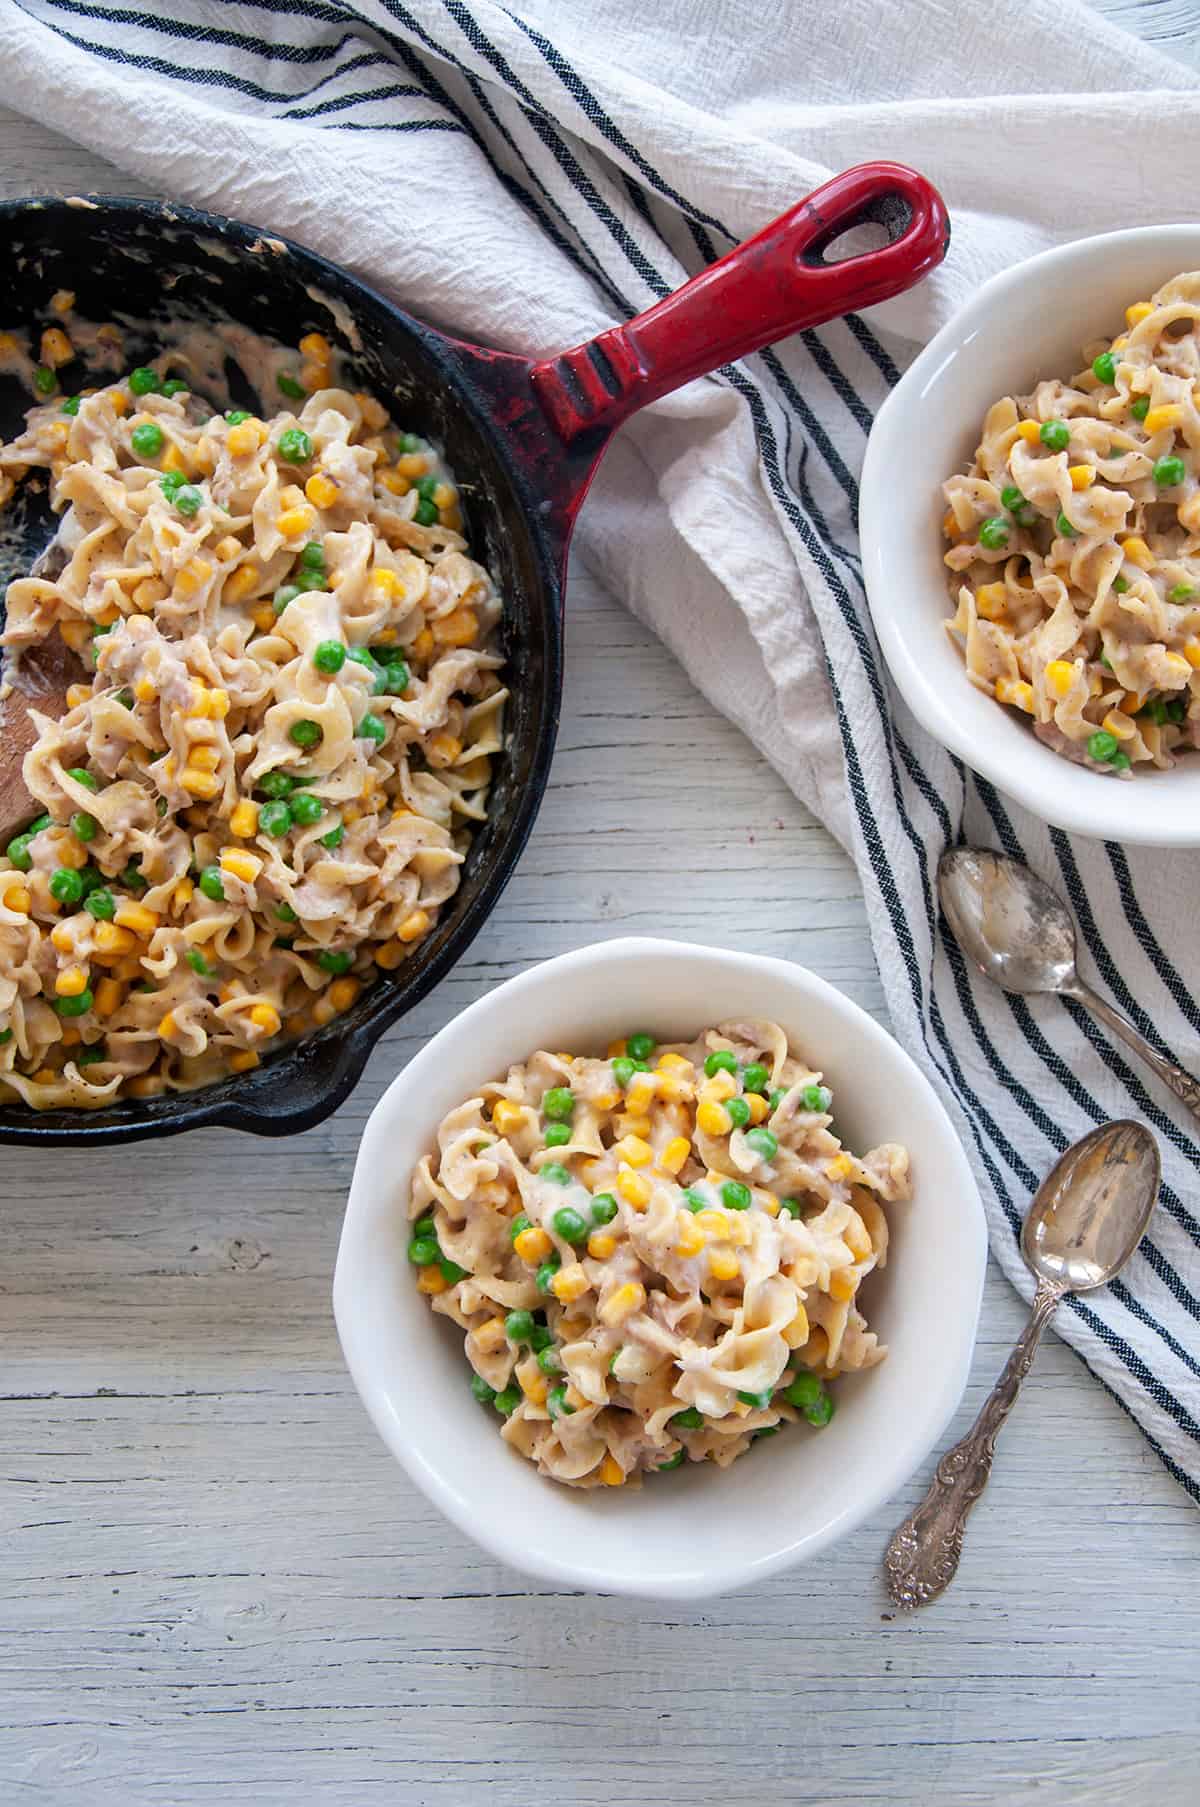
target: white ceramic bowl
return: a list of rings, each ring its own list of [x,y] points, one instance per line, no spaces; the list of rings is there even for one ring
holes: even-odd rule
[[[972,1175],[946,1114],[926,1080],[894,1040],[856,1005],[807,970],[777,960],[661,940],[625,939],[595,945],[543,963],[500,986],[445,1026],[390,1085],[366,1124],[353,1179],[334,1280],[334,1310],[349,1369],[377,1428],[411,1478],[458,1528],[510,1565],[566,1586],[654,1598],[698,1598],[747,1584],[817,1553],[859,1523],[909,1478],[943,1431],[963,1392],[972,1354],[986,1255],[985,1219]],[[776,1019],[834,1088],[837,1125],[857,1151],[883,1140],[901,1140],[913,1153],[914,1201],[892,1208],[893,1239],[887,1268],[864,1284],[865,1311],[891,1348],[884,1364],[838,1384],[836,1417],[818,1434],[801,1429],[765,1443],[723,1471],[699,1464],[648,1479],[640,1489],[574,1491],[545,1479],[500,1439],[496,1417],[473,1400],[460,1331],[431,1313],[406,1260],[405,1193],[415,1162],[432,1145],[443,1114],[538,1048],[596,1051],[636,1028],[675,1040],[737,1015]]]
[[[877,635],[895,683],[921,725],[961,759],[1040,817],[1068,831],[1128,843],[1172,847],[1200,845],[1200,755],[1185,756],[1170,772],[1138,772],[1129,780],[1113,780],[1062,758],[1036,739],[1026,722],[969,684],[962,658],[944,628],[950,605],[940,521],[945,511],[940,484],[973,457],[987,407],[1005,394],[1027,394],[1043,377],[1069,377],[1081,367],[1081,346],[1120,329],[1127,304],[1147,297],[1171,275],[1200,267],[1200,224],[1134,229],[1086,239],[1048,251],[992,279],[926,347],[879,412],[867,449],[861,487],[860,523],[868,598]]]

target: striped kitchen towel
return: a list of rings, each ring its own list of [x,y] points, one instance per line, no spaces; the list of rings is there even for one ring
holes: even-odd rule
[[[636,419],[614,443],[583,517],[579,543],[596,570],[672,647],[700,688],[743,728],[857,860],[893,1026],[946,1099],[977,1167],[999,1263],[1027,1296],[1016,1231],[1029,1193],[1063,1147],[1101,1119],[1132,1114],[1152,1124],[1166,1152],[1161,1210],[1124,1280],[1099,1297],[1068,1302],[1055,1324],[1138,1423],[1178,1482],[1200,1502],[1200,1139],[1195,1124],[1071,1004],[1005,998],[969,972],[938,914],[932,874],[943,846],[965,836],[1024,856],[1068,895],[1079,920],[1085,974],[1174,1058],[1200,1072],[1200,956],[1189,945],[1195,859],[1074,841],[1022,813],[929,741],[890,692],[866,618],[856,526],[857,476],[874,413],[916,349],[987,275],[1059,239],[1177,217],[1191,205],[1171,175],[1200,167],[1200,80],[1103,23],[1073,0],[1027,0],[1018,16],[980,0],[793,2],[783,15],[749,0],[519,0],[130,0],[7,0],[0,22],[4,98],[161,190],[289,234],[355,269],[440,326],[494,345],[533,352],[570,344],[660,297],[839,169],[871,157],[896,157],[921,169],[944,191],[956,224],[950,259],[930,282],[867,319],[848,318],[695,384]]]

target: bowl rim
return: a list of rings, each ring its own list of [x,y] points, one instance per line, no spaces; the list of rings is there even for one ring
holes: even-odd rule
[[[1090,838],[1166,848],[1200,846],[1200,821],[1191,826],[1186,810],[1165,824],[1130,808],[1114,834],[1114,791],[1137,798],[1139,783],[1171,781],[1172,772],[1154,772],[1117,786],[1064,760],[1027,734],[1031,759],[1014,764],[970,733],[917,656],[922,641],[908,632],[912,612],[891,606],[897,583],[887,546],[887,445],[901,422],[911,423],[913,405],[922,387],[962,344],[967,327],[981,328],[1013,291],[1045,277],[1072,261],[1200,240],[1200,224],[1177,222],[1088,235],[1045,249],[991,276],[949,319],[921,351],[880,407],[868,440],[861,478],[859,519],[865,591],[874,629],[893,681],[916,720],[942,746],[1040,820],[1058,829]],[[1095,780],[1096,797],[1073,784],[1053,783],[1065,772]],[[905,586],[914,591],[925,588],[915,580]]]
[[[929,1079],[895,1037],[843,991],[802,965],[773,956],[660,937],[637,936],[590,943],[529,967],[470,1004],[430,1039],[387,1085],[363,1127],[340,1237],[332,1286],[333,1313],[347,1368],[374,1426],[411,1481],[463,1534],[504,1564],[546,1581],[597,1592],[651,1599],[704,1599],[761,1580],[809,1559],[859,1525],[909,1480],[941,1438],[966,1392],[976,1342],[988,1251],[986,1218],[975,1178],[949,1114]],[[568,1562],[529,1544],[519,1525],[509,1528],[502,1513],[481,1518],[427,1452],[413,1449],[389,1403],[393,1390],[358,1306],[360,1274],[378,1259],[371,1245],[371,1230],[388,1215],[387,1184],[365,1173],[404,1100],[442,1060],[444,1043],[524,994],[551,989],[567,975],[589,970],[594,974],[637,955],[689,965],[713,960],[763,972],[806,1000],[818,999],[843,1019],[864,1050],[903,1068],[927,1102],[969,1234],[966,1264],[954,1283],[963,1309],[949,1357],[913,1433],[892,1445],[872,1484],[822,1526],[785,1541],[768,1554],[751,1555],[712,1574],[679,1574],[655,1579],[634,1561],[620,1569],[590,1567],[586,1559]]]

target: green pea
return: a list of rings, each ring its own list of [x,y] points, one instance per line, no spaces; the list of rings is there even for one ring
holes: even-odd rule
[[[92,630],[92,636],[93,642],[114,632],[118,624],[114,622],[112,623],[100,624],[94,626]]]
[[[1100,383],[1111,386],[1115,381],[1116,359],[1112,351],[1107,351],[1100,354],[1092,361],[1092,372]]]
[[[52,819],[49,813],[43,813],[27,825],[24,833],[32,837],[51,825]]]
[[[509,1312],[505,1320],[506,1335],[511,1342],[518,1345],[529,1342],[535,1327],[533,1314],[527,1309],[517,1309]]]
[[[323,730],[318,722],[308,718],[301,718],[293,723],[289,729],[289,737],[294,744],[306,748],[316,746],[323,738]]]
[[[316,823],[325,812],[325,806],[322,800],[308,792],[296,791],[289,800],[289,806],[293,820],[298,826],[310,826]]]
[[[519,1388],[510,1385],[501,1392],[496,1394],[492,1402],[494,1409],[502,1415],[508,1417],[521,1405],[522,1395]]]
[[[75,1059],[76,1067],[83,1068],[101,1062],[108,1058],[103,1047],[97,1046],[82,1049]]]
[[[797,1219],[801,1217],[801,1206],[799,1201],[793,1198],[780,1200],[779,1215]]]
[[[1181,582],[1172,586],[1167,593],[1167,599],[1173,603],[1181,603],[1186,601],[1194,595],[1195,591],[1194,586],[1186,582]]]
[[[549,1088],[542,1099],[542,1108],[546,1117],[550,1119],[569,1122],[573,1114],[575,1105],[574,1095],[570,1088],[561,1086]]]
[[[303,399],[306,393],[302,384],[287,372],[280,371],[276,378],[277,386],[281,393],[291,399]]]
[[[49,889],[53,897],[59,902],[65,904],[76,904],[82,900],[84,889],[83,881],[78,871],[68,868],[59,867],[53,871],[49,880]]]
[[[114,700],[128,710],[132,710],[134,705],[134,699],[132,691],[126,687],[115,693]],[[167,807],[166,798],[159,798],[156,807],[160,816],[165,815]]]
[[[778,1425],[772,1425],[758,1428],[751,1433],[752,1440],[759,1440],[777,1435],[781,1427]]]
[[[769,1100],[769,1110],[772,1115],[776,1112],[787,1094],[786,1088],[776,1088],[770,1093]]]
[[[259,830],[275,838],[281,838],[289,832],[293,824],[292,810],[288,802],[281,798],[263,805],[259,813]]]
[[[737,1064],[736,1056],[730,1050],[715,1050],[708,1055],[704,1062],[704,1071],[707,1077],[712,1078],[719,1071],[725,1071],[736,1074]]]
[[[772,1131],[764,1126],[759,1126],[747,1132],[745,1138],[746,1145],[751,1148],[765,1161],[773,1161],[778,1151],[778,1139]]]
[[[183,474],[177,471],[169,471],[162,474],[157,480],[160,488],[169,500],[185,482]]]
[[[160,389],[160,378],[152,368],[143,366],[132,369],[127,380],[128,386],[133,394],[140,396],[156,392]]]
[[[468,1270],[444,1256],[438,1260],[438,1266],[444,1280],[451,1286],[456,1284],[467,1276]]]
[[[561,1264],[561,1258],[555,1253],[539,1266],[535,1275],[535,1283],[540,1291],[547,1293],[550,1289],[551,1283]]]
[[[340,671],[346,660],[347,652],[346,646],[339,640],[330,639],[318,643],[313,654],[313,663],[317,670],[326,675],[334,675]]]
[[[84,886],[84,902],[103,884],[103,875],[98,869],[89,865],[81,869],[80,876]]]
[[[752,1195],[749,1187],[740,1181],[725,1181],[720,1188],[720,1195],[722,1202],[728,1209],[741,1211],[749,1208],[752,1202]]]
[[[827,1087],[814,1083],[806,1086],[801,1093],[801,1102],[807,1111],[822,1113],[828,1113],[832,1100],[832,1093]]]
[[[431,500],[423,498],[417,504],[413,518],[418,525],[431,526],[437,523],[438,517],[438,510],[436,506]]]
[[[71,830],[81,842],[88,843],[94,839],[98,830],[98,824],[92,816],[83,812],[74,812],[69,819]]]
[[[556,1349],[547,1345],[536,1352],[537,1365],[542,1373],[549,1376],[560,1373],[562,1366],[561,1360]]]
[[[597,1225],[603,1225],[613,1221],[618,1213],[618,1202],[613,1194],[605,1192],[594,1196],[591,1203],[591,1212],[593,1223]]]
[[[407,1254],[410,1263],[419,1266],[428,1266],[437,1261],[441,1249],[435,1238],[425,1237],[415,1237],[408,1243]]]
[[[572,1136],[572,1128],[566,1123],[552,1123],[547,1125],[544,1134],[545,1146],[549,1148],[566,1146],[570,1143]]]
[[[771,1405],[774,1390],[768,1387],[765,1391],[757,1392],[739,1391],[737,1395],[738,1400],[754,1409],[765,1409]]]
[[[238,425],[250,418],[248,409],[232,409],[225,412],[224,419],[230,425]]]
[[[312,439],[303,429],[295,428],[286,430],[280,435],[276,445],[277,456],[286,462],[293,463],[303,463],[311,460],[313,453]]]
[[[1113,579],[1111,588],[1117,593],[1122,594],[1128,591],[1130,587],[1129,580],[1122,575],[1118,575]]]
[[[692,1406],[684,1409],[672,1416],[668,1422],[673,1427],[690,1430],[701,1428],[704,1423],[704,1417],[697,1407]]]
[[[795,1408],[804,1410],[815,1404],[823,1395],[825,1390],[822,1381],[813,1373],[803,1370],[797,1373],[789,1385],[783,1390],[782,1397]]]
[[[95,920],[111,920],[115,914],[116,903],[111,891],[100,886],[92,891],[85,901],[85,909]]]
[[[294,582],[298,592],[308,592],[326,589],[328,580],[325,570],[307,569],[301,568],[295,575]]]
[[[224,901],[223,877],[219,866],[214,864],[204,868],[200,873],[198,882],[202,893],[211,900],[219,902]]]
[[[1039,434],[1041,442],[1053,452],[1060,452],[1067,448],[1070,438],[1070,429],[1063,420],[1051,420],[1040,425]]]
[[[1167,720],[1176,724],[1181,723],[1187,718],[1188,706],[1186,698],[1181,697],[1169,700],[1166,704],[1166,716]]]
[[[93,1007],[93,995],[90,989],[86,989],[75,997],[58,997],[53,1000],[53,1006],[59,1015],[65,1017],[73,1017],[85,1014]]]
[[[0,1047],[6,1044],[13,1038],[13,1031],[11,1027],[0,1030]]]
[[[684,1462],[685,1452],[681,1449],[668,1459],[656,1465],[657,1471],[664,1472],[676,1469]]]
[[[147,882],[135,864],[131,861],[122,871],[120,875],[121,882],[128,888],[138,891],[145,889]]]
[[[1089,736],[1086,743],[1089,756],[1095,761],[1103,763],[1111,761],[1119,749],[1119,744],[1116,737],[1106,730],[1098,730]]]
[[[556,1233],[569,1243],[573,1245],[583,1242],[588,1235],[589,1226],[580,1213],[570,1207],[563,1207],[553,1212],[552,1225]]]
[[[203,953],[195,948],[189,948],[185,954],[185,959],[192,970],[198,975],[204,977],[209,977],[213,975],[213,971]]]
[[[550,1390],[547,1396],[546,1406],[552,1420],[565,1415],[573,1415],[575,1408],[566,1401],[566,1385],[561,1385]]]
[[[410,454],[421,450],[423,443],[417,435],[409,432],[399,433],[397,440],[397,446],[398,454]]]
[[[828,1392],[823,1392],[821,1396],[810,1406],[804,1409],[803,1415],[810,1424],[817,1428],[821,1428],[827,1425],[831,1420],[835,1410],[833,1398]]]
[[[769,1072],[764,1064],[756,1062],[747,1065],[744,1069],[742,1077],[744,1091],[749,1093],[765,1094],[769,1080]]]
[[[32,867],[32,857],[28,850],[33,835],[28,831],[13,838],[6,847],[6,855],[15,869],[27,873]]]
[[[394,695],[401,695],[409,687],[411,676],[407,663],[402,659],[394,659],[386,664],[381,678],[381,692]]]
[[[635,1062],[627,1056],[620,1056],[613,1059],[612,1065],[614,1080],[621,1090],[627,1089],[632,1079],[635,1069]]]
[[[133,428],[131,435],[131,447],[139,458],[154,458],[161,452],[164,438],[161,428],[155,422],[144,422]]]
[[[84,768],[67,768],[67,775],[91,791],[97,793],[100,787],[96,777]]]
[[[699,1191],[693,1188],[685,1188],[682,1194],[683,1201],[687,1209],[694,1214],[704,1209],[708,1208],[709,1202]]]
[[[434,474],[426,474],[418,477],[413,481],[412,488],[422,498],[432,500],[435,491],[439,485],[440,479]]]
[[[1007,544],[1011,531],[1009,522],[1000,516],[986,518],[980,525],[978,537],[980,545],[987,549],[998,550]]]
[[[189,386],[187,382],[178,378],[171,378],[161,384],[161,392],[164,396],[172,397],[179,393],[188,391]]]
[[[1122,749],[1109,760],[1109,771],[1121,771],[1129,769],[1131,763],[1129,755]]]
[[[523,1231],[531,1227],[531,1221],[525,1213],[520,1213],[513,1221],[509,1228],[509,1234],[510,1242],[514,1242]]]
[[[339,822],[325,834],[320,837],[321,844],[328,849],[335,850],[341,846],[344,838],[344,826]]]
[[[1141,397],[1131,405],[1130,412],[1133,418],[1139,421],[1144,421],[1150,409],[1150,397]]]
[[[176,488],[172,499],[178,512],[189,518],[198,513],[204,499],[201,489],[186,483]]]
[[[384,721],[369,711],[362,718],[356,731],[356,737],[369,740],[376,745],[381,745],[386,741],[388,734],[388,728]]]
[[[566,1166],[558,1162],[547,1162],[539,1170],[541,1177],[561,1186],[565,1186],[571,1184],[571,1175]]]
[[[473,1374],[470,1381],[470,1388],[475,1398],[479,1403],[487,1405],[492,1404],[496,1398],[496,1391],[479,1374]]]
[[[637,1061],[648,1061],[656,1048],[657,1044],[654,1038],[645,1032],[637,1032],[627,1038],[626,1045],[627,1055]]]
[[[35,369],[33,379],[35,390],[42,395],[50,395],[57,386],[57,379],[53,370],[46,366],[40,366]]]
[[[551,1347],[554,1343],[554,1334],[549,1328],[535,1320],[533,1329],[528,1340],[530,1348],[536,1353]]]
[[[75,416],[79,413],[79,408],[82,397],[79,395],[75,395],[64,401],[61,406],[61,412],[71,416]]]
[[[724,1107],[734,1127],[741,1128],[749,1121],[750,1109],[745,1099],[740,1097],[732,1097],[724,1101]]]
[[[1186,475],[1186,468],[1181,458],[1172,455],[1159,458],[1153,466],[1152,474],[1155,483],[1159,488],[1173,487],[1183,482]]]
[[[272,609],[276,616],[281,615],[286,608],[301,592],[300,587],[294,583],[288,583],[281,586],[274,594],[272,601]]]
[[[258,781],[256,787],[260,792],[273,799],[287,799],[301,780],[279,769],[273,769],[262,776]]]
[[[353,964],[354,956],[350,951],[323,949],[316,956],[316,962],[321,969],[335,976],[339,976],[347,972]]]
[[[1078,537],[1078,531],[1068,519],[1061,509],[1056,516],[1055,525],[1056,531],[1063,537],[1072,539]]]
[[[302,549],[299,556],[302,569],[325,572],[325,555],[323,543],[319,541],[309,541]]]

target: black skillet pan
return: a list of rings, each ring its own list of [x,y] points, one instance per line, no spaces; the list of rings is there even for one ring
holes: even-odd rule
[[[11,281],[0,326],[41,332],[55,290],[74,290],[78,314],[98,323],[118,316],[146,323],[144,344],[126,344],[136,362],[170,339],[181,309],[200,320],[236,322],[271,340],[294,344],[305,331],[320,330],[349,355],[354,384],[378,395],[402,424],[441,445],[462,489],[472,553],[490,567],[505,602],[504,639],[512,691],[506,756],[499,762],[487,820],[473,842],[458,892],[414,957],[367,988],[353,1009],[324,1029],[284,1047],[255,1070],[200,1090],[122,1101],[100,1113],[0,1108],[0,1143],[113,1142],[219,1124],[270,1136],[302,1132],[332,1112],[353,1088],[378,1037],[445,975],[479,931],[518,861],[546,785],[560,710],[564,565],[574,520],[606,441],[628,414],[689,380],[801,329],[897,295],[929,273],[945,255],[950,230],[941,197],[920,176],[899,165],[876,162],[845,172],[645,314],[559,356],[534,361],[449,339],[415,320],[338,267],[290,242],[182,206],[119,198],[33,199],[0,205],[0,236]],[[44,508],[17,497],[0,538],[0,583],[26,570],[53,530]],[[885,228],[885,246],[833,262],[824,254],[849,229],[868,223]],[[12,437],[30,398],[9,382],[0,386],[0,435]],[[229,370],[231,394],[254,405],[242,374]],[[85,375],[68,369],[63,382],[79,388]]]

